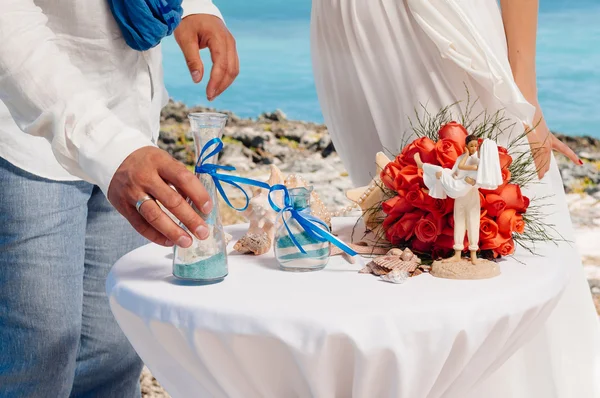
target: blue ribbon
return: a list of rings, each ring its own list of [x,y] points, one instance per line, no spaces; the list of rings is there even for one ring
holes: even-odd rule
[[[218,170],[230,171],[234,171],[236,167],[230,166],[225,166],[208,163],[209,159],[219,153],[223,148],[223,142],[218,138],[213,138],[205,144],[202,149],[195,168],[195,173],[200,173],[207,174],[211,176],[216,187],[221,196],[227,204],[234,209],[239,211],[243,211],[249,206],[249,197],[246,191],[237,183],[260,187],[266,189],[271,189],[270,185],[264,182],[242,177],[226,174],[217,173]],[[223,188],[221,182],[229,184],[240,190],[244,194],[246,201],[245,206],[241,208],[237,208],[232,205]],[[214,145],[214,149],[210,150]]]
[[[285,217],[285,213],[289,212],[291,217],[299,224],[310,237],[317,241],[322,242],[327,241],[336,246],[351,256],[358,254],[343,242],[331,234],[326,223],[306,212],[300,211],[295,208],[286,186],[281,184],[276,184],[270,188],[268,199],[271,206],[274,210],[281,214],[283,222],[291,240],[301,253],[306,254],[304,249],[294,236],[289,227]],[[283,209],[275,204],[270,195],[277,191],[283,191]],[[320,226],[326,227],[322,229]]]

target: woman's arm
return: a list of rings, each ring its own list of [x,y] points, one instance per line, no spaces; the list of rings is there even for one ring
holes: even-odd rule
[[[581,160],[570,148],[555,137],[550,131],[545,120],[538,100],[536,76],[536,42],[539,0],[500,0],[503,21],[507,44],[509,61],[516,84],[527,101],[536,107],[536,112],[534,116],[534,124],[535,130],[530,133],[528,137],[535,159],[539,174],[541,178],[550,167],[550,156],[552,149],[557,150],[564,154],[577,164],[581,164]]]
[[[518,86],[525,98],[534,105],[537,105],[537,93],[535,59],[536,53],[536,40],[538,13],[538,0],[501,0],[502,15],[507,43],[509,60],[513,75]]]
[[[466,165],[467,159],[468,161],[469,156],[465,155],[466,156],[463,156],[459,163],[458,168],[458,169],[468,171],[475,171],[477,170],[477,166],[475,165]]]

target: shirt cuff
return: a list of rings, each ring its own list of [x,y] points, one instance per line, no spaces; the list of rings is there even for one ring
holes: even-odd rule
[[[211,0],[184,0],[182,3],[183,12],[182,19],[190,15],[199,14],[203,14],[212,15],[217,17],[223,20],[223,17],[217,6],[213,4]]]
[[[82,144],[79,150],[79,166],[104,193],[108,198],[108,190],[114,174],[126,158],[132,153],[138,149],[149,146],[156,147],[149,137],[137,130],[126,126],[119,120],[113,116],[106,119],[94,127],[94,133],[88,135],[88,139]],[[108,134],[106,133],[118,131],[118,134]],[[104,137],[110,137],[108,140]]]

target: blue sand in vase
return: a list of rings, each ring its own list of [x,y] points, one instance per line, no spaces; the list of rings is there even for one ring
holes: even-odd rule
[[[218,209],[218,193],[212,177],[206,173],[196,171],[196,176],[205,188],[214,206],[209,214],[204,214],[188,198],[188,202],[196,213],[203,219],[209,231],[208,238],[200,240],[193,236],[181,222],[180,226],[192,236],[192,245],[187,248],[175,246],[173,264],[173,275],[178,278],[201,282],[213,282],[221,280],[227,276],[228,271],[225,236]],[[214,164],[217,157],[213,154],[202,160],[202,150],[206,144],[217,138],[221,137],[227,118],[224,114],[205,112],[207,113],[194,113],[189,115],[191,130],[193,134],[197,161],[202,161],[207,164]]]
[[[302,253],[293,243],[289,235],[282,236],[277,240],[275,248],[276,257],[281,267],[287,270],[295,270],[297,271],[322,269],[327,265],[330,255],[330,248],[328,242],[321,242],[312,238],[305,232],[293,233],[294,238],[301,244],[306,253]]]
[[[227,274],[227,261],[225,253],[219,253],[203,260],[190,264],[174,264],[174,275],[180,278],[202,281],[209,281],[223,279]]]

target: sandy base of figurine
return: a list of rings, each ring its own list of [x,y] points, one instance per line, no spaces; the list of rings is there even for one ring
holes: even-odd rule
[[[477,259],[476,264],[472,263],[471,259],[465,258],[461,258],[460,260],[450,259],[433,261],[430,273],[432,275],[439,278],[467,280],[488,279],[500,275],[500,269],[497,263],[484,259]]]

